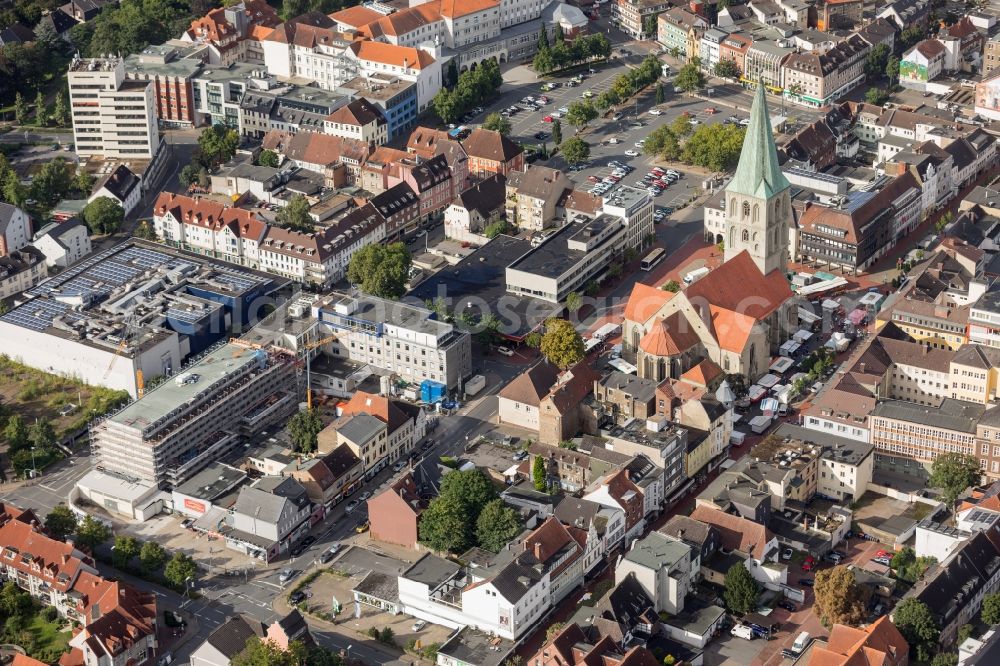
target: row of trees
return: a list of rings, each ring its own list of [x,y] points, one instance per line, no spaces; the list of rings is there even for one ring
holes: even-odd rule
[[[542,75],[589,60],[609,57],[612,49],[610,42],[605,35],[601,33],[579,37],[570,42],[565,41],[560,27],[557,23],[554,46],[550,47],[545,26],[540,27],[539,49],[533,61],[533,67],[537,74]]]
[[[117,568],[148,577],[161,577],[175,590],[184,590],[187,579],[196,577],[197,568],[193,558],[179,551],[170,558],[163,547],[155,541],[144,542],[129,536],[116,536],[112,550],[112,561]],[[112,529],[89,515],[81,520],[64,504],[60,504],[47,514],[44,520],[45,529],[55,539],[63,541],[72,536],[76,545],[92,552],[113,538]]]
[[[61,127],[67,127],[71,121],[70,111],[65,91],[61,90],[57,93],[51,113],[45,101],[45,95],[40,89],[36,94],[34,105],[35,113],[34,124],[39,127],[46,127],[51,124]],[[17,125],[24,126],[29,125],[30,108],[23,94],[19,91],[15,93],[14,107],[15,121]]]
[[[662,62],[654,55],[648,55],[639,67],[630,70],[616,79],[610,88],[599,94],[594,100],[593,105],[598,111],[604,111],[626,100],[631,96],[638,93],[646,87],[658,81],[662,74]]]
[[[443,123],[454,123],[471,109],[492,98],[503,82],[499,66],[495,59],[490,59],[479,64],[477,68],[463,73],[459,76],[456,85],[450,90],[443,87],[434,98],[432,103],[437,114]]]
[[[645,154],[661,158],[668,161],[680,161],[687,164],[699,166],[715,171],[720,171],[734,168],[742,151],[745,128],[732,124],[703,124],[696,127],[692,125],[687,117],[680,116],[669,125],[663,126],[653,131],[647,138],[643,148]]]
[[[452,471],[443,477],[439,495],[431,501],[427,509],[421,516],[419,527],[419,541],[435,551],[460,553],[475,545],[495,553],[523,530],[519,514],[501,500],[489,479],[480,470]]]

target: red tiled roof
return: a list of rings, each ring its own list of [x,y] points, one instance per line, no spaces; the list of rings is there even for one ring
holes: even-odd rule
[[[168,192],[161,192],[154,205],[154,213],[161,216],[169,212],[179,222],[218,231],[227,226],[237,237],[260,240],[266,229],[266,224],[251,212],[243,209],[231,207],[216,201],[201,197],[194,197]]]
[[[688,322],[678,311],[670,316],[654,324],[649,332],[640,340],[639,348],[648,354],[660,357],[676,356],[699,344],[699,338]]]
[[[498,397],[537,407],[548,393],[555,383],[559,375],[559,370],[547,362],[543,362],[534,366],[519,376],[502,389]]]
[[[701,299],[712,305],[757,319],[763,319],[779,308],[781,304],[793,296],[787,280],[781,271],[775,270],[764,276],[747,251],[743,251],[685,289],[686,296],[697,306],[697,299]]]
[[[477,12],[483,11],[492,7],[498,7],[498,0],[442,0],[441,5],[441,15],[447,18],[456,18]]]
[[[723,374],[722,369],[710,359],[706,358],[681,375],[681,379],[700,386],[708,386],[718,377]]]
[[[856,628],[840,624],[834,625],[825,647],[817,645],[812,651],[808,666],[899,666],[908,664],[908,644],[897,628],[892,623],[887,616],[883,615],[873,623],[864,628]]]
[[[419,70],[429,66],[435,62],[434,58],[425,51],[411,47],[399,46],[371,41],[361,41],[352,43],[349,49],[360,60],[371,61],[394,66]]]
[[[762,524],[706,506],[697,506],[690,516],[691,518],[716,527],[719,530],[723,549],[735,550],[752,555],[756,560],[763,560],[767,543],[773,538],[773,534]]]
[[[340,24],[355,28],[359,28],[382,18],[382,14],[364,6],[359,5],[351,7],[329,14],[330,18]]]
[[[673,297],[675,294],[652,286],[637,282],[633,287],[624,311],[624,318],[629,321],[640,323],[645,323],[650,317],[654,316],[659,309]]]
[[[342,409],[342,416],[348,416],[363,413],[371,415],[386,423],[390,434],[394,432],[408,420],[408,416],[388,398],[363,391],[357,391]]]

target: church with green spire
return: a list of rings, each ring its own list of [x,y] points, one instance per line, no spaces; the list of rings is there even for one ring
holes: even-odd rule
[[[725,199],[726,225],[728,236],[725,240],[725,260],[728,261],[743,252],[747,252],[764,276],[777,269],[784,274],[788,261],[788,240],[792,214],[790,196],[790,184],[780,169],[763,84],[758,84],[737,170],[726,189]]]

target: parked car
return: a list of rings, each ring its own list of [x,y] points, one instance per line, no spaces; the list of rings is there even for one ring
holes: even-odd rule
[[[806,587],[812,587],[814,584],[814,580],[812,579],[799,579],[799,584]]]
[[[834,564],[838,564],[847,557],[843,554],[835,551],[827,554],[825,557],[826,560]]]
[[[639,156],[639,152],[635,150],[631,149],[625,151],[625,155],[629,156],[630,157],[637,157]]]
[[[358,524],[355,529],[355,532],[360,534],[368,531],[370,527],[370,523],[367,519],[363,522]]]
[[[883,549],[881,549],[876,552],[875,557],[882,558],[887,558],[891,559],[893,557],[893,553]]]
[[[358,507],[360,503],[358,500],[351,500],[345,508],[345,513],[350,513],[354,511]]]
[[[404,459],[396,462],[393,466],[393,471],[397,473],[406,467],[407,463]]]
[[[285,569],[280,572],[279,577],[279,583],[284,584],[288,582],[297,576],[300,572],[299,570],[291,569]]]
[[[543,118],[543,122],[550,123],[552,123],[554,119],[553,116],[549,115]]]
[[[372,494],[370,491],[364,491],[359,497],[359,502],[363,502],[371,498]]]
[[[663,112],[659,109],[652,109],[648,111],[650,115],[658,116],[662,115]]]
[[[872,558],[873,562],[889,567],[891,564],[891,558],[885,557],[876,557]]]
[[[324,550],[319,559],[322,564],[325,564],[331,561],[342,548],[342,545],[338,542],[334,542],[328,549]]]
[[[816,560],[813,556],[809,555],[805,559],[802,564],[802,571],[811,571],[815,568],[816,564]]]
[[[514,352],[507,347],[503,346],[496,347],[497,352],[504,356],[509,357],[514,357]]]
[[[427,622],[423,620],[419,620],[410,627],[413,632],[418,632],[427,626]]]
[[[797,607],[790,602],[784,600],[776,604],[781,608],[785,609],[791,613],[797,612]]]
[[[781,559],[787,561],[792,559],[793,553],[793,549],[789,548],[785,548],[781,553]]]

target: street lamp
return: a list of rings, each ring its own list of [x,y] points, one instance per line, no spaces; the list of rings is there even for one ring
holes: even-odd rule
[[[35,461],[35,452],[36,446],[31,446],[32,467],[31,474],[32,479],[37,476],[37,471]]]
[[[189,593],[194,581],[193,577],[189,576],[185,580],[185,595],[191,598]]]

